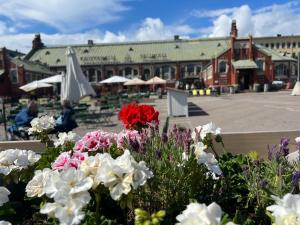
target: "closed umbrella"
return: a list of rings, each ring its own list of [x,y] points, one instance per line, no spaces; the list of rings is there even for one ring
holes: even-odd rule
[[[145,85],[146,82],[140,79],[136,78],[133,79],[128,81],[123,84],[126,86],[134,86],[141,85]]]
[[[68,47],[66,53],[67,60],[66,67],[66,74],[62,75],[61,94],[61,100],[68,100],[75,103],[79,102],[80,98],[86,96],[90,95],[95,96],[96,94],[94,90],[83,73],[77,59],[76,55],[74,51],[71,47]]]
[[[52,85],[50,84],[38,81],[34,81],[32,82],[27,84],[23,86],[19,87],[20,89],[26,91],[24,92],[29,92],[37,89],[49,87],[52,87]]]

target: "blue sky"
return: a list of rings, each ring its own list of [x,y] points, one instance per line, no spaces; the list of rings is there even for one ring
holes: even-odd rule
[[[240,36],[251,34],[256,36],[275,35],[279,33],[284,34],[300,34],[294,27],[299,27],[300,15],[300,1],[284,1],[280,0],[274,1],[265,0],[257,1],[225,0],[175,0],[171,1],[163,0],[40,0],[0,0],[0,46],[5,46],[12,49],[17,49],[26,52],[30,49],[34,33],[41,33],[42,38],[46,45],[86,43],[88,39],[93,39],[96,43],[109,42],[136,41],[166,39],[172,38],[176,33],[185,38],[193,38],[223,36],[228,36],[231,20],[236,18]]]

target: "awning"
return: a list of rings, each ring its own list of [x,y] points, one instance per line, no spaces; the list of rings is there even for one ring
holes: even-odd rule
[[[0,76],[4,74],[5,72],[5,70],[4,69],[0,69]]]
[[[236,61],[233,61],[232,63],[235,69],[258,69],[258,67],[256,63],[252,60],[240,60]]]

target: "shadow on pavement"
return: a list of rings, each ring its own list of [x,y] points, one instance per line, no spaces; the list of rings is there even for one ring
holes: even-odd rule
[[[196,116],[207,116],[210,115],[201,108],[197,105],[191,102],[188,102],[188,107],[189,117]]]

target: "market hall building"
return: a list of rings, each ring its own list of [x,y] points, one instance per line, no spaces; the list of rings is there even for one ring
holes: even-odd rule
[[[238,37],[238,33],[236,22],[232,21],[230,36],[220,38],[182,39],[176,35],[173,40],[136,42],[101,44],[97,44],[90,40],[85,44],[72,46],[76,53],[81,66],[90,83],[95,84],[113,75],[118,75],[130,78],[138,77],[144,80],[157,76],[167,80],[169,84],[173,84],[177,81],[181,81],[184,84],[193,84],[198,88],[202,85],[207,87],[214,85],[228,86],[237,85],[242,89],[251,89],[255,83],[259,84],[270,83],[274,80],[295,81],[297,72],[297,63],[295,59],[267,47],[255,43],[252,36],[246,37]],[[66,61],[65,53],[67,45],[63,46],[45,46],[42,42],[40,35],[38,33],[33,40],[32,50],[26,55],[25,60],[47,65],[52,71],[57,72],[65,71]]]

